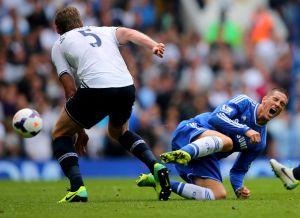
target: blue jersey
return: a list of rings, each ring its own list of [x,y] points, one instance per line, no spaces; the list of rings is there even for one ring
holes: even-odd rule
[[[243,179],[252,162],[266,147],[266,125],[262,126],[257,123],[257,109],[259,104],[246,95],[238,95],[218,107],[212,112],[204,113],[181,123],[179,126],[188,124],[191,125],[197,125],[197,127],[211,130],[215,130],[228,136],[233,140],[233,149],[229,152],[219,152],[212,155],[219,160],[228,156],[234,152],[240,152],[230,172],[230,180],[232,185],[235,190],[243,186]],[[252,129],[261,134],[261,142],[258,144],[250,144],[250,139],[244,135],[247,130]],[[180,147],[176,148],[177,144],[173,144],[173,149],[178,149],[186,145],[180,145]]]

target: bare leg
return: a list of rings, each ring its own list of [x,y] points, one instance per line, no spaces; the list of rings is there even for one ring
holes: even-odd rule
[[[69,178],[71,187],[71,191],[75,191],[79,189],[83,184],[82,178],[81,174],[79,170],[78,160],[78,156],[74,148],[74,142],[73,137],[75,133],[82,129],[82,128],[73,121],[68,115],[64,109],[63,109],[57,122],[52,134],[53,140],[53,152],[56,159],[58,160],[65,175]]]

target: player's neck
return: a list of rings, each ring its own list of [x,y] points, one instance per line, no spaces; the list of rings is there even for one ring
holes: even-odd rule
[[[261,103],[258,107],[256,116],[257,118],[256,122],[258,123],[256,124],[262,125],[266,125],[268,121],[267,121],[263,115],[263,107]]]

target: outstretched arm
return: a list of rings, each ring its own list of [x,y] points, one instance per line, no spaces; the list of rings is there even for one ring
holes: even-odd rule
[[[245,175],[248,171],[252,162],[257,158],[261,151],[260,150],[257,150],[253,151],[244,151],[240,153],[233,166],[231,170],[230,171],[230,181],[233,189],[237,197],[245,199],[250,197],[250,191],[245,187],[243,183]]]
[[[119,27],[116,31],[116,37],[119,43],[123,45],[129,42],[131,42],[138,45],[146,47],[152,50],[152,53],[162,58],[165,49],[165,45],[163,43],[159,43],[155,41],[148,36],[136,30],[123,27]]]

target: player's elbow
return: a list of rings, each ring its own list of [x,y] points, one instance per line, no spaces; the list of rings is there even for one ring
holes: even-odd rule
[[[67,100],[73,96],[75,95],[76,91],[75,87],[74,89],[70,89],[65,91],[65,99]]]
[[[116,37],[119,43],[119,44],[123,45],[127,43],[129,41],[131,41],[134,35],[134,30],[129,28],[123,27],[119,27],[116,32]]]

